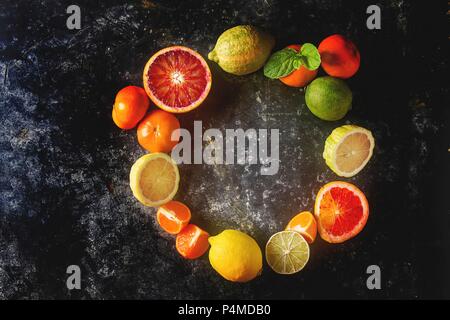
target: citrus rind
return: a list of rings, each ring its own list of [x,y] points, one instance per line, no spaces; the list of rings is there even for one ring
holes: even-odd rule
[[[364,128],[358,126],[352,125],[344,125],[333,130],[326,140],[324,149],[323,156],[329,168],[339,176],[344,177],[352,177],[361,171],[366,165],[371,158],[373,154],[373,150],[375,145],[375,141],[371,132]],[[346,171],[340,168],[338,162],[338,149],[345,141],[349,136],[357,133],[365,135],[369,142],[369,148],[368,153],[364,160],[357,167],[350,171]]]
[[[265,251],[267,263],[276,273],[283,274],[291,274],[296,273],[302,270],[308,262],[310,254],[309,246],[307,242],[300,233],[293,231],[281,231],[271,236],[266,245]]]
[[[174,160],[168,155],[164,153],[151,153],[143,156],[136,161],[133,165],[130,172],[130,185],[132,192],[136,199],[146,206],[154,207],[158,207],[172,200],[176,193],[178,189],[180,178],[178,168]],[[172,190],[168,193],[166,197],[155,201],[146,196],[142,186],[143,173],[147,166],[150,162],[157,159],[162,159],[166,161],[170,165],[174,172],[173,186]],[[160,175],[163,173],[159,173]]]
[[[314,214],[316,217],[317,224],[319,233],[322,239],[330,243],[341,243],[346,241],[354,237],[362,231],[366,224],[368,219],[369,213],[369,205],[367,199],[362,191],[353,184],[341,181],[336,181],[325,184],[319,191],[316,197],[314,210]],[[327,192],[336,187],[348,189],[360,199],[362,210],[362,217],[359,222],[355,225],[351,231],[338,236],[336,236],[328,232],[323,224],[321,217],[321,211],[320,207],[322,199]]]

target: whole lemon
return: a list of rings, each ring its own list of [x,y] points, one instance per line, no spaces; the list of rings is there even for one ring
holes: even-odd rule
[[[256,71],[262,67],[268,58],[275,43],[273,36],[253,26],[247,25],[240,25],[227,30],[220,35],[214,49],[208,55],[208,59],[216,62],[225,71],[237,75],[245,75]]]
[[[209,242],[211,246],[209,253],[209,259],[212,266],[215,270],[227,280],[235,282],[246,282],[252,280],[261,273],[262,267],[262,252],[256,241],[248,235],[242,232],[235,230],[225,230],[217,236],[210,237]]]

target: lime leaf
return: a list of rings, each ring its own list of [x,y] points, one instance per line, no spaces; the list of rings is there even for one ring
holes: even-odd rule
[[[301,58],[302,63],[306,68],[310,70],[314,70],[318,68],[319,67],[321,62],[321,58],[319,53],[317,49],[313,44],[309,43],[304,43],[301,47],[299,54],[301,55],[302,59]]]
[[[299,65],[299,57],[295,50],[290,48],[286,48],[274,53],[269,59],[264,68],[264,75],[269,78],[273,79],[277,79],[285,76],[290,74],[296,67],[294,66]]]

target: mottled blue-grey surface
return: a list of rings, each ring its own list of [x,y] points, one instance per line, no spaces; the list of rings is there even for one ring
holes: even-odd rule
[[[414,298],[449,297],[449,210],[443,207],[448,191],[449,131],[448,84],[441,79],[448,74],[448,44],[446,30],[446,4],[420,5],[405,1],[382,1],[382,30],[370,31],[365,27],[366,5],[358,1],[285,1],[271,0],[235,1],[101,1],[77,1],[82,11],[82,30],[69,31],[66,27],[66,7],[72,3],[52,1],[3,1],[0,6],[0,299],[83,298],[88,299],[133,298],[146,299],[253,298]],[[174,44],[186,45],[206,56],[220,34],[227,28],[243,23],[257,25],[270,31],[277,39],[276,49],[292,43],[311,42],[317,44],[328,34],[341,33],[354,40],[361,52],[361,70],[348,83],[354,94],[353,109],[342,121],[325,122],[313,117],[304,104],[304,92],[264,77],[261,71],[241,77],[226,74],[212,62],[213,89],[207,101],[197,110],[179,117],[182,127],[192,129],[193,120],[202,120],[204,128],[280,128],[280,172],[274,176],[260,176],[260,165],[180,165],[181,185],[176,198],[191,207],[194,222],[215,235],[225,228],[236,228],[253,235],[262,248],[271,234],[282,229],[292,216],[299,211],[312,210],[316,192],[324,183],[338,179],[322,159],[323,143],[334,127],[348,123],[360,125],[372,130],[376,140],[374,155],[366,168],[354,178],[344,180],[357,184],[367,194],[371,210],[367,226],[359,236],[341,245],[330,245],[319,239],[312,245],[310,262],[301,273],[288,277],[274,274],[266,263],[261,277],[247,284],[236,284],[225,281],[210,267],[207,257],[192,261],[183,260],[175,250],[173,237],[162,232],[155,221],[154,210],[142,206],[133,198],[128,183],[129,168],[144,152],[137,143],[135,131],[121,131],[111,121],[111,109],[115,93],[125,85],[141,85],[142,70],[148,58],[159,49]],[[382,272],[382,291],[367,291],[365,269],[372,264],[380,265]],[[70,291],[66,289],[66,266],[78,264],[82,271],[82,289]]]

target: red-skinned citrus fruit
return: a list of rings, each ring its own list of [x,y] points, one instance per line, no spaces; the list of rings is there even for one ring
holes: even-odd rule
[[[157,106],[166,111],[174,113],[183,113],[194,109],[200,105],[206,98],[211,88],[211,73],[209,67],[203,57],[195,51],[189,48],[181,46],[173,46],[160,50],[149,59],[144,69],[143,76],[144,88],[150,98]]]
[[[287,76],[278,79],[288,86],[295,87],[304,87],[314,79],[317,75],[318,69],[314,70],[310,70],[301,64],[300,68],[295,70]],[[297,52],[301,50],[301,45],[289,45],[288,48],[292,48]]]
[[[340,181],[335,181],[327,184],[320,189],[317,195],[315,203],[315,215],[317,220],[319,233],[324,240],[331,243],[341,243],[357,235],[364,227],[367,221],[369,213],[369,206],[366,198],[362,191],[352,184]]]
[[[178,234],[189,222],[191,218],[191,214],[190,210],[187,206],[180,202],[173,200],[165,204],[160,207],[157,212],[157,220],[159,225],[167,232],[171,234]]]
[[[346,79],[351,77],[358,71],[360,64],[360,54],[357,48],[353,42],[343,36],[338,34],[334,34],[324,39],[320,44],[318,48],[321,58],[321,63],[322,67],[327,74],[331,76]]]
[[[189,224],[177,235],[176,240],[176,249],[184,258],[189,259],[195,259],[201,256],[208,250],[209,246],[208,237],[209,239],[209,234],[197,226],[193,224]]]
[[[172,114],[162,110],[154,110],[145,117],[138,126],[137,135],[139,144],[145,149],[151,152],[162,152],[169,153],[179,141],[179,132],[174,130],[180,129],[180,124],[177,118]],[[172,138],[172,133],[173,135],[173,141]]]
[[[141,87],[133,86],[127,86],[119,91],[116,96],[114,106],[113,104],[112,117],[114,122],[119,128],[124,129],[131,129],[135,127],[138,123],[144,116],[149,106],[149,100],[145,92]]]

